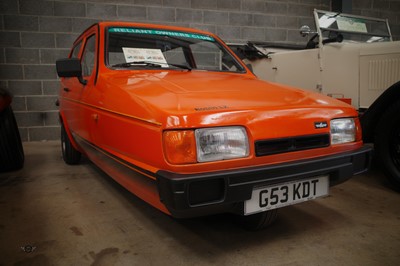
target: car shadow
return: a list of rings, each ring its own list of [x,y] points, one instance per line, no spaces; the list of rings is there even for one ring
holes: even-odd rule
[[[202,217],[183,219],[176,219],[154,208],[137,197],[125,189],[95,165],[90,166],[96,169],[98,174],[97,178],[102,179],[102,182],[114,190],[114,195],[120,195],[120,204],[129,204],[132,215],[139,216],[142,224],[146,224],[153,231],[162,231],[163,234],[189,248],[200,255],[206,254],[212,250],[223,250],[223,252],[230,252],[260,245],[266,245],[282,238],[292,238],[310,235],[339,226],[340,223],[345,223],[347,219],[343,214],[334,209],[330,208],[323,203],[324,199],[304,203],[294,206],[290,206],[283,208],[278,211],[278,218],[271,226],[259,231],[249,231],[241,227],[235,222],[235,218],[233,214],[221,214]]]

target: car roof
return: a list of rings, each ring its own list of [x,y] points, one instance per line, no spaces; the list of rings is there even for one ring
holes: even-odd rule
[[[93,27],[99,27],[100,30],[109,27],[132,27],[145,28],[156,29],[169,30],[178,31],[189,32],[207,35],[211,36],[216,37],[213,33],[193,28],[184,27],[158,24],[146,23],[133,22],[111,21],[101,21],[103,22],[98,22],[90,26],[81,33],[74,42],[74,44],[89,30]]]
[[[97,23],[102,27],[119,26],[133,27],[150,28],[165,29],[181,31],[186,31],[204,34],[209,35],[213,35],[212,33],[205,31],[197,29],[187,27],[177,26],[166,25],[158,24],[146,23],[128,22],[108,21],[104,21],[106,22],[101,22]]]

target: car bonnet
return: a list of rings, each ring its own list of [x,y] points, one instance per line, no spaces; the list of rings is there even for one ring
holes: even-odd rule
[[[194,125],[198,124],[211,123],[236,123],[232,120],[243,120],[250,115],[253,119],[262,119],[266,117],[298,117],[299,115],[304,117],[319,116],[325,119],[343,116],[356,115],[354,108],[344,103],[323,95],[263,81],[249,75],[216,72],[194,71],[123,71],[117,74],[107,75],[104,80],[108,87],[113,87],[113,97],[109,97],[112,108],[118,112],[140,117],[173,126],[182,125],[183,120]],[[211,120],[206,118],[211,116],[215,117]],[[139,108],[132,108],[135,104]],[[118,98],[118,101],[111,100]],[[178,121],[173,123],[169,121]]]

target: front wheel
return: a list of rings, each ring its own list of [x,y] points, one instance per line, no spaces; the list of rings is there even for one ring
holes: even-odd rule
[[[396,188],[400,190],[400,115],[400,101],[387,108],[387,110],[381,118],[377,126],[375,137],[375,155],[378,161],[389,180]]]
[[[271,210],[262,212],[246,216],[237,216],[237,222],[243,227],[248,230],[255,231],[257,231],[267,227],[273,223],[276,220],[277,216],[278,209],[273,209]]]
[[[74,147],[71,142],[63,124],[62,122],[61,125],[61,146],[63,159],[67,164],[74,165],[79,164],[81,157],[81,153],[77,150]]]

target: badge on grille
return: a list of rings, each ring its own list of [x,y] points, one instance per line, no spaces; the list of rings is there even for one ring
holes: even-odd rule
[[[326,128],[328,127],[328,123],[324,121],[322,122],[314,122],[314,125],[316,129]]]

